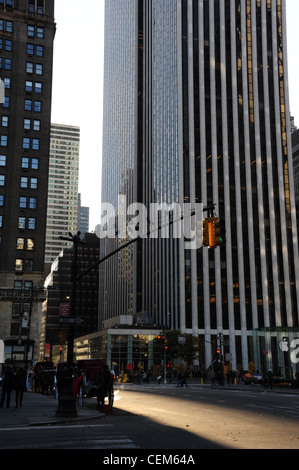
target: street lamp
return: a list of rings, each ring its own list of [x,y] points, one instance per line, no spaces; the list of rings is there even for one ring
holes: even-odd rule
[[[63,385],[62,392],[58,398],[58,407],[56,412],[56,416],[61,417],[77,417],[76,402],[76,398],[73,393],[73,360],[74,338],[74,323],[70,322],[68,332],[67,366],[61,371],[62,375],[62,381]],[[71,287],[70,310],[71,318],[75,316],[76,310],[76,298],[77,276],[77,262],[78,244],[86,244],[81,238],[81,232],[78,231],[76,235],[69,233],[69,237],[60,236],[60,239],[72,242],[73,244],[73,254],[71,270]]]

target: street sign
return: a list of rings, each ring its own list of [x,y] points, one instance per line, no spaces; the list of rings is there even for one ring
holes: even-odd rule
[[[61,303],[59,307],[59,316],[62,317],[69,317],[70,315],[70,303]]]
[[[66,324],[71,325],[69,324],[81,325],[85,323],[85,319],[81,317],[60,317],[59,320],[59,324]]]

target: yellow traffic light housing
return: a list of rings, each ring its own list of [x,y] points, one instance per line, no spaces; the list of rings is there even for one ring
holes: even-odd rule
[[[203,220],[203,240],[202,245],[206,247],[214,247],[215,243],[214,228],[214,219],[212,218],[207,218]]]

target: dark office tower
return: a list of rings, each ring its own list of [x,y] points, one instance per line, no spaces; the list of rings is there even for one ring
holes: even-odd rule
[[[110,259],[106,278],[104,319],[108,323],[118,314],[145,312],[157,324],[198,336],[202,345],[196,366],[212,364],[221,337],[222,352],[234,369],[240,364],[246,369],[252,360],[259,371],[270,366],[288,375],[292,368],[290,355],[286,356],[280,343],[285,337],[290,349],[298,332],[299,263],[292,163],[286,33],[286,0],[192,0],[112,1],[106,0],[106,23],[103,164],[103,200],[117,206],[117,194],[128,194],[128,205],[133,200],[145,204],[178,202],[182,208],[184,203],[209,205],[215,203],[215,214],[225,219],[226,243],[215,249],[189,249],[184,240],[146,239],[136,245],[131,259],[132,289],[128,292],[120,289],[120,272],[127,275],[128,286],[130,271],[122,266],[129,258]],[[126,304],[121,299],[128,293]]]
[[[45,298],[43,292],[48,176],[52,79],[53,45],[55,32],[54,13],[54,0],[1,0],[0,5],[0,74],[5,86],[5,101],[0,106],[0,219],[1,223],[0,232],[1,245],[0,250],[0,336],[5,342],[5,357],[22,362],[38,358],[41,311],[42,302]]]

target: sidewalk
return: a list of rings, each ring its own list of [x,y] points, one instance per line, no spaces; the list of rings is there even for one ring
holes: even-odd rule
[[[15,392],[12,390],[10,407],[6,409],[6,402],[0,410],[0,427],[28,426],[43,425],[60,424],[68,422],[75,422],[85,420],[94,419],[104,415],[95,408],[84,406],[77,406],[77,417],[57,417],[55,416],[58,405],[58,400],[51,396],[44,395],[28,391],[24,393],[23,402],[23,406],[18,408],[15,407]],[[0,387],[0,396],[2,391]]]

